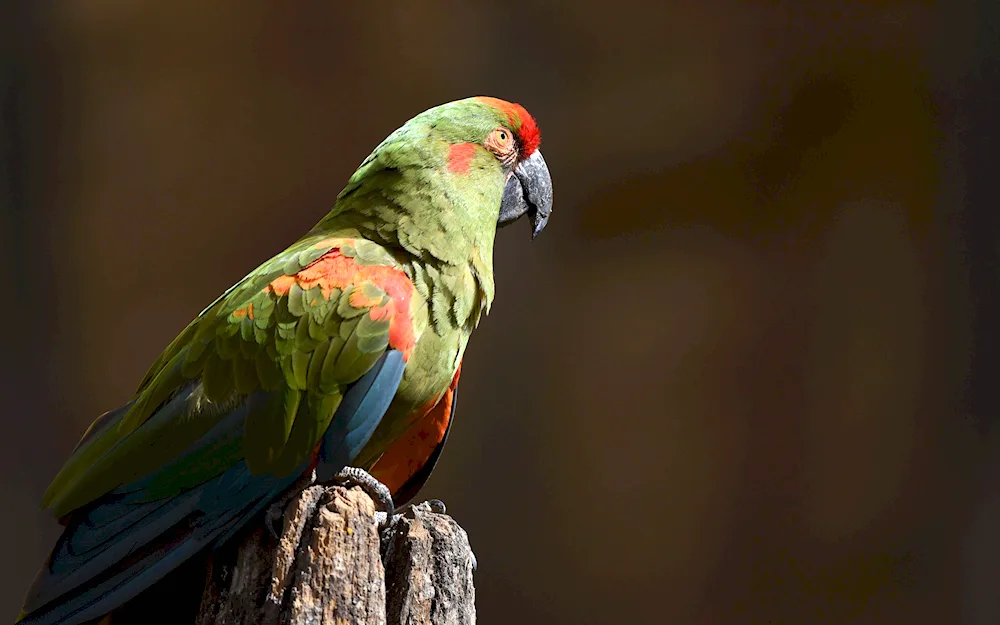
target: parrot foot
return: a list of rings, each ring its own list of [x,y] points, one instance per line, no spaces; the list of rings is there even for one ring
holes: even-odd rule
[[[360,486],[373,500],[377,509],[375,517],[380,528],[386,528],[395,509],[389,488],[372,476],[368,472],[356,467],[345,467],[333,477],[332,481],[344,486]]]
[[[395,514],[393,514],[390,521],[384,525],[381,536],[383,544],[387,543],[391,534],[390,530],[404,517],[412,519],[416,517],[416,512],[446,514],[447,510],[445,503],[438,499],[431,499],[418,504],[410,503],[397,509]],[[478,569],[478,562],[476,556],[470,551],[473,572]],[[379,520],[385,520],[384,512],[378,511],[376,515]]]
[[[280,539],[283,527],[283,523],[285,510],[289,502],[301,493],[302,491],[311,486],[316,482],[316,472],[313,470],[304,475],[286,491],[283,496],[269,507],[265,515],[265,525],[269,533],[276,539]]]
[[[399,516],[407,515],[412,519],[414,516],[413,511],[430,512],[440,514],[446,514],[447,510],[445,503],[438,499],[430,499],[418,504],[409,503],[397,509],[394,517]]]
[[[390,519],[387,514],[383,511],[376,512],[376,517],[382,530],[387,530],[398,522],[404,516],[411,519],[415,518],[416,511],[442,514],[446,514],[446,507],[443,501],[437,499],[433,499],[417,504],[409,503],[395,510]]]

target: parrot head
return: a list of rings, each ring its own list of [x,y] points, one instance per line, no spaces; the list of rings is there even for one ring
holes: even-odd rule
[[[526,216],[530,221],[533,239],[545,228],[552,210],[552,179],[539,148],[541,137],[536,121],[521,105],[492,97],[479,96],[442,104],[420,113],[387,137],[362,164],[338,199],[367,194],[376,187],[383,197],[390,197],[403,206],[424,206],[434,199],[435,211],[413,210],[403,221],[415,224],[445,213],[451,227],[461,228],[463,236],[473,236],[476,230],[506,226]],[[387,181],[384,175],[390,171],[398,180]]]
[[[540,131],[534,119],[521,105],[490,96],[478,96],[441,105],[426,111],[409,122],[428,126],[434,136],[448,145],[447,168],[452,173],[467,174],[473,166],[489,171],[497,166],[503,180],[503,189],[497,225],[503,227],[527,215],[531,225],[533,238],[539,234],[547,224],[552,208],[552,180],[544,159],[538,149],[541,141]]]
[[[538,149],[541,138],[537,124],[521,105],[483,96],[472,99],[492,110],[498,122],[514,133],[513,155],[510,161],[504,161],[510,168],[505,171],[505,183],[498,221],[498,226],[505,226],[527,215],[531,224],[533,238],[537,236],[547,224],[552,208],[552,180],[545,161]],[[487,135],[484,144],[488,149],[504,140],[505,131],[498,128]]]

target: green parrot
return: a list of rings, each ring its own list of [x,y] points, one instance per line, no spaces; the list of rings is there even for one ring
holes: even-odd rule
[[[535,121],[522,106],[492,97],[474,97],[437,106],[417,115],[387,137],[359,166],[327,215],[302,238],[243,278],[197,316],[153,363],[130,401],[94,421],[44,495],[43,506],[52,510],[66,527],[31,587],[18,622],[24,625],[83,623],[113,611],[203,549],[216,547],[304,481],[361,483],[387,513],[414,496],[436,463],[451,425],[463,355],[472,332],[494,299],[493,248],[497,228],[527,215],[535,237],[545,227],[552,208],[552,181],[539,149],[540,133]]]

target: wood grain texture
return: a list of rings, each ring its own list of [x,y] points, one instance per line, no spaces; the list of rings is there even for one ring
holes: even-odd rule
[[[394,625],[472,625],[476,622],[473,576],[475,563],[466,532],[450,517],[432,512],[421,503],[393,524],[387,533],[386,548],[387,571],[386,576],[388,622]]]
[[[292,498],[285,509],[280,537],[276,540],[260,525],[211,555],[196,624],[245,625],[473,625],[476,619],[473,582],[474,558],[465,531],[450,517],[434,512],[426,503],[410,508],[379,536],[373,501],[359,488],[311,486]]]

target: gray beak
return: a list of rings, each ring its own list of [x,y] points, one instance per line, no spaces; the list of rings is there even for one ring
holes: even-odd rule
[[[552,210],[552,183],[549,171],[539,150],[535,152],[514,169],[505,186],[499,214],[498,225],[502,227],[515,221],[527,213],[532,229],[532,239],[545,228]]]

